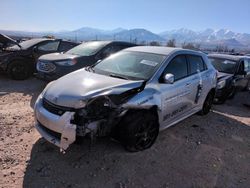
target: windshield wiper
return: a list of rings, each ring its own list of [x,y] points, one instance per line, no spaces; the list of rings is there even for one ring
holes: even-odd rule
[[[95,71],[92,66],[89,66],[84,69],[87,70],[89,72],[95,72]]]
[[[128,78],[126,77],[114,74],[109,74],[110,77],[118,78],[128,80]]]

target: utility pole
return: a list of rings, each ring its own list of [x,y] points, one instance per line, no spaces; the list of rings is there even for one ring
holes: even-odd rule
[[[75,42],[77,42],[77,31],[75,31]]]

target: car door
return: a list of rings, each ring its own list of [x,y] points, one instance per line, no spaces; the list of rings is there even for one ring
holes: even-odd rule
[[[244,88],[248,88],[250,83],[250,59],[246,58],[245,60],[244,58],[244,70],[246,74],[245,77],[245,81],[246,79],[245,83]]]
[[[238,69],[237,70],[235,74],[235,85],[238,90],[245,89],[243,88],[247,87],[248,82],[250,75],[250,74],[248,70],[248,63],[246,59],[242,59],[239,63]]]
[[[188,76],[188,64],[185,55],[178,55],[172,59],[167,66],[164,71],[160,79],[161,80],[165,74],[169,73],[173,74],[175,78],[173,84],[167,84],[160,81],[159,88],[161,92],[161,99],[164,127],[168,126],[173,122],[180,118],[183,114],[191,108],[189,98],[191,91],[190,85],[187,84],[190,82],[190,78]]]
[[[38,59],[41,55],[45,55],[45,54],[57,52],[59,45],[60,41],[58,40],[53,40],[51,41],[47,41],[39,44],[35,47],[34,48],[34,55],[35,59]]]
[[[189,96],[188,97],[189,102],[192,107],[193,108],[197,107],[202,104],[202,100],[199,99],[204,98],[206,97],[204,91],[205,89],[208,85],[210,80],[209,75],[210,74],[206,73],[207,67],[202,57],[198,55],[193,55],[189,54],[187,55],[186,55],[188,63],[189,71],[189,76],[188,83],[187,83],[189,88],[191,92]]]

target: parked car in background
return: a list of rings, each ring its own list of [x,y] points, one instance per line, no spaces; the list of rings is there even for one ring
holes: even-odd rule
[[[44,80],[50,81],[56,79],[69,73],[84,67],[93,65],[99,60],[101,60],[116,52],[124,49],[130,47],[137,46],[134,44],[126,42],[112,41],[89,41],[91,42],[86,42],[64,53],[55,53],[42,56],[38,59],[37,65],[38,77]]]
[[[217,80],[216,71],[204,53],[175,48],[142,46],[144,47],[134,47],[123,50],[106,58],[93,66],[78,70],[48,84],[36,101],[35,108],[36,127],[40,134],[47,140],[65,150],[75,141],[76,135],[81,136],[90,135],[92,139],[97,136],[111,136],[121,142],[128,151],[138,151],[146,149],[152,146],[156,139],[159,131],[169,127],[186,118],[198,112],[202,115],[209,113],[213,102]]]
[[[0,70],[7,73],[13,79],[17,80],[21,80],[25,79],[29,77],[35,72],[37,59],[42,55],[55,52],[61,52],[66,51],[77,45],[77,44],[72,42],[66,41],[59,39],[35,38],[37,39],[32,39],[28,40],[18,43],[16,43],[16,45],[6,48],[4,50],[0,55]]]
[[[228,98],[232,98],[238,90],[247,90],[249,86],[250,80],[250,57],[244,56],[239,56],[220,54],[209,54],[208,57],[213,65],[218,71],[218,79],[217,90],[215,100],[215,102],[222,103],[224,103]]]

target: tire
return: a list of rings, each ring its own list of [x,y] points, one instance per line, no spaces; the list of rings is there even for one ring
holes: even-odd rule
[[[31,75],[32,71],[28,63],[27,63],[20,61],[14,61],[12,62],[11,62],[8,68],[8,73],[11,78],[15,80],[23,80],[29,78]]]
[[[136,152],[144,150],[150,148],[154,143],[159,133],[159,128],[158,119],[156,115],[150,111],[136,111],[132,112],[128,112],[121,121],[118,126],[118,140],[122,143],[126,150],[130,151],[131,152]]]
[[[210,111],[211,110],[214,99],[214,92],[210,91],[207,96],[203,104],[202,110],[199,112],[197,113],[200,115],[207,115]]]
[[[234,86],[231,91],[228,95],[228,99],[233,99],[236,93],[236,88]]]

